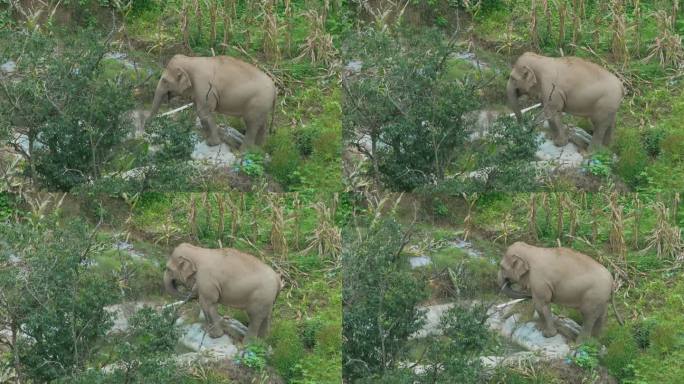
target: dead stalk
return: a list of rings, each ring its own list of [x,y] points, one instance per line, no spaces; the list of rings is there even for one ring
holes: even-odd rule
[[[463,236],[464,240],[466,242],[473,229],[473,219],[472,215],[473,213],[473,209],[479,197],[477,193],[470,194],[470,195],[463,193],[463,197],[465,201],[467,208],[467,213],[465,217],[463,223],[464,227]]]

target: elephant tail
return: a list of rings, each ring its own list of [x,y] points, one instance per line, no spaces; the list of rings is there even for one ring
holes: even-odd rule
[[[275,110],[277,94],[277,87],[274,86],[274,91],[272,105],[271,115],[271,119],[269,127],[269,134],[273,134],[274,132],[274,126]]]
[[[614,313],[618,321],[621,326],[624,326],[624,322],[620,315],[619,314],[616,309],[614,298],[615,294],[614,294],[612,295],[611,296],[611,305]]]

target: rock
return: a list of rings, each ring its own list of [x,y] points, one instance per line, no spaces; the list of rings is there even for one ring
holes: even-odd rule
[[[510,340],[529,351],[536,352],[543,360],[551,360],[565,357],[571,349],[567,339],[560,332],[553,337],[549,338],[544,337],[541,331],[537,329],[536,321],[520,323],[520,314],[516,313],[511,314],[512,309],[516,303],[525,299],[517,299],[512,301],[499,305],[490,309],[490,316],[487,321],[489,328],[497,332],[502,336]],[[560,324],[563,328],[576,330],[580,327],[570,319],[559,319]]]
[[[449,245],[456,248],[460,249],[466,252],[469,256],[474,257],[483,257],[482,252],[474,248],[471,242],[458,238],[455,239],[448,242]]]
[[[119,241],[114,244],[114,249],[125,252],[134,259],[139,260],[143,258],[144,256],[145,255],[135,250],[132,244],[129,243],[124,241]]]
[[[431,259],[427,256],[422,256],[410,257],[409,260],[412,269],[413,268],[417,268],[426,266],[432,264]]]
[[[569,129],[570,141],[580,148],[585,149],[589,146],[590,142],[591,144],[592,137],[589,133],[582,129],[577,127],[570,127]]]
[[[244,140],[244,135],[236,129],[228,126],[229,127],[220,126],[219,136],[221,136],[221,140],[234,148],[239,148],[242,144]]]
[[[8,60],[8,61],[1,65],[0,66],[0,72],[7,75],[14,74],[12,73],[16,72],[17,66],[16,62],[12,60]]]
[[[480,361],[485,368],[496,368],[497,366],[518,367],[522,364],[536,363],[540,361],[539,357],[535,352],[523,351],[522,352],[518,352],[505,356],[481,356]]]
[[[542,134],[540,134],[541,143],[535,155],[538,160],[536,164],[539,168],[550,169],[548,168],[557,169],[576,168],[581,166],[584,160],[583,157],[578,148],[574,143],[570,142],[566,145],[562,147],[557,147],[552,141],[548,139]]]
[[[363,62],[358,60],[353,60],[349,62],[348,62],[346,66],[344,67],[345,71],[346,71],[351,74],[355,74],[360,72],[363,66]]]
[[[489,65],[479,60],[473,52],[466,51],[464,52],[455,52],[449,55],[450,59],[455,59],[465,61],[472,65],[472,66],[476,68],[485,69],[489,68]]]
[[[224,143],[214,146],[208,146],[205,140],[196,143],[191,156],[192,160],[208,165],[215,166],[231,166],[236,162],[236,158],[229,146]]]
[[[133,133],[135,138],[141,137],[144,132],[144,127],[145,121],[150,117],[150,111],[141,109],[134,109],[136,110],[129,111],[127,116],[131,121],[135,129]]]
[[[106,334],[122,333],[127,331],[129,326],[129,319],[137,313],[141,309],[147,306],[152,306],[152,304],[145,302],[129,302],[125,303],[117,304],[104,307],[104,310],[112,315],[113,324]]]
[[[211,338],[204,330],[201,323],[194,323],[192,324],[186,324],[181,326],[182,331],[182,335],[179,343],[183,346],[195,352],[207,352],[217,359],[228,358],[232,358],[239,350],[227,334],[215,339]]]
[[[481,110],[477,110],[468,112],[464,116],[467,122],[472,122],[469,129],[470,133],[469,138],[470,141],[478,140],[487,136],[490,128],[501,114],[499,111],[488,109]]]
[[[411,338],[423,338],[430,335],[441,335],[442,333],[440,321],[443,314],[454,306],[456,303],[447,303],[421,307],[419,309],[426,311],[426,321],[422,329],[411,335]]]
[[[121,52],[109,52],[104,55],[103,54],[103,59],[109,59],[114,60],[120,63],[129,69],[135,69],[137,64],[129,59],[128,59],[126,54]]]

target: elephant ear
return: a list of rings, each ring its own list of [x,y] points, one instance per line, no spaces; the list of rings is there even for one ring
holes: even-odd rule
[[[521,68],[522,79],[528,86],[529,87],[533,87],[537,82],[536,75],[532,69],[528,66],[526,65]]]
[[[516,281],[520,281],[520,280],[525,274],[529,272],[529,265],[527,261],[520,257],[516,255],[512,255],[512,259],[511,268]]]
[[[181,67],[177,67],[174,72],[175,79],[178,85],[180,93],[184,92],[186,90],[192,86],[188,73],[182,68]]]
[[[188,282],[192,278],[196,272],[196,267],[194,263],[190,260],[184,257],[180,256],[178,263],[178,269],[180,276],[184,282]]]

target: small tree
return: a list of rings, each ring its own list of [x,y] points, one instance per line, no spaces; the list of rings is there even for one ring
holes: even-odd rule
[[[102,251],[93,231],[80,220],[70,220],[61,224],[52,216],[36,223],[27,222],[5,224],[0,227],[0,239],[9,246],[2,248],[1,263],[7,266],[0,269],[0,290],[3,294],[0,303],[0,321],[9,325],[13,333],[12,354],[17,372],[23,377],[27,377],[38,382],[46,382],[81,370],[97,347],[97,342],[110,327],[109,314],[102,308],[116,298],[115,282],[97,275],[91,268],[95,255]]]
[[[25,148],[17,147],[27,160],[32,177],[51,189],[68,190],[77,185],[100,177],[106,169],[105,165],[114,159],[127,134],[132,131],[132,126],[125,113],[133,107],[132,92],[123,77],[107,79],[100,61],[108,49],[107,43],[98,38],[96,32],[88,31],[82,35],[78,35],[67,45],[58,47],[54,40],[37,32],[30,33],[10,32],[1,37],[5,41],[10,41],[10,55],[23,52],[19,66],[17,80],[6,82],[0,88],[0,119],[9,122],[12,131],[25,135],[27,144]]]
[[[345,340],[343,348],[343,375],[350,383],[359,378],[380,377],[396,369],[405,352],[409,336],[421,328],[424,322],[424,314],[417,309],[417,304],[426,298],[426,283],[410,273],[405,267],[406,261],[399,257],[406,240],[397,222],[391,219],[382,219],[369,228],[361,229],[347,233],[345,244],[342,255],[344,265],[343,310],[343,333]]]
[[[446,42],[439,30],[413,31],[395,35],[385,30],[369,29],[356,35],[349,40],[345,51],[354,55],[348,59],[363,61],[363,72],[348,78],[344,83],[346,92],[345,109],[343,124],[347,138],[372,159],[375,178],[384,181],[387,186],[397,190],[411,190],[417,186],[442,180],[449,166],[458,155],[465,142],[467,121],[464,117],[465,113],[478,107],[479,102],[475,94],[480,84],[466,80],[455,80],[447,76],[446,65],[448,57],[452,50],[452,40]],[[362,142],[370,139],[370,148]]]

